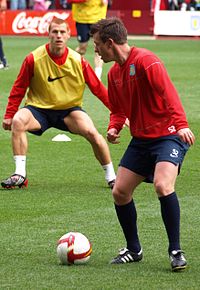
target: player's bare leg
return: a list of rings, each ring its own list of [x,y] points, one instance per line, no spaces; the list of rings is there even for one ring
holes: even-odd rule
[[[40,129],[40,125],[37,120],[36,121],[32,114],[28,109],[24,108],[20,110],[15,114],[15,115],[12,122],[12,140],[13,156],[15,163],[15,172],[10,177],[5,180],[1,182],[2,187],[9,189],[14,188],[18,186],[19,188],[28,186],[28,180],[26,177],[26,157],[28,145],[26,133],[26,131],[31,130],[36,130]]]
[[[107,143],[103,137],[97,130],[94,125],[91,119],[85,112],[81,111],[73,111],[64,120],[67,126],[72,133],[78,134],[82,136],[89,141],[92,147],[94,154],[96,158],[102,166],[105,171],[105,178],[110,187],[112,187],[114,183],[115,178],[116,178],[113,166],[111,159],[109,148]]]
[[[78,48],[77,46],[76,51],[77,52],[82,55],[85,55],[87,49],[88,43],[89,42],[85,42],[81,43],[80,41]]]

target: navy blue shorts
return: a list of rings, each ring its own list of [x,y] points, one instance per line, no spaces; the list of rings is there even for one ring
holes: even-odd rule
[[[120,162],[119,166],[124,167],[146,178],[145,181],[148,182],[153,182],[155,166],[157,162],[163,161],[167,161],[179,166],[179,171],[185,155],[188,149],[189,149],[189,145],[181,141],[177,135],[172,135],[150,140],[144,140],[133,138],[132,139]]]
[[[40,124],[41,125],[41,129],[36,131],[28,131],[31,133],[37,135],[41,135],[48,129],[52,127],[55,128],[59,129],[63,131],[70,131],[64,122],[64,118],[69,115],[72,111],[74,111],[78,110],[83,111],[82,108],[78,107],[73,107],[68,109],[62,110],[55,110],[39,108],[29,105],[28,105],[23,108],[26,108],[30,110],[34,117]]]
[[[80,43],[87,42],[89,41],[90,37],[90,32],[91,24],[80,23],[76,22],[77,38]]]

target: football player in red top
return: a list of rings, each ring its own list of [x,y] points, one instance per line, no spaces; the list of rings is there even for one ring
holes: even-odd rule
[[[104,62],[115,61],[108,74],[108,91],[111,114],[107,135],[108,142],[119,144],[120,132],[127,117],[129,120],[132,139],[120,163],[113,191],[116,212],[121,226],[126,239],[127,245],[111,263],[117,264],[140,261],[143,255],[137,229],[137,213],[133,198],[133,194],[137,186],[144,181],[153,182],[155,190],[160,201],[162,218],[164,223],[169,241],[168,251],[173,272],[185,269],[187,265],[180,243],[180,213],[179,202],[175,190],[175,182],[185,155],[189,147],[195,140],[194,134],[189,128],[184,110],[177,92],[162,62],[154,53],[142,48],[130,47],[127,41],[127,31],[121,20],[117,18],[109,18],[98,22],[91,27],[95,47],[95,51],[100,55]]]

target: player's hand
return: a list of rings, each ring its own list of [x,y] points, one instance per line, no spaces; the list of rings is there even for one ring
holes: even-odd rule
[[[108,130],[107,135],[107,139],[110,143],[115,144],[116,144],[120,143],[118,139],[120,138],[120,135],[118,134],[116,129],[114,128],[110,128],[112,129]]]
[[[13,119],[4,119],[2,125],[2,126],[4,129],[5,130],[11,130],[12,120]]]
[[[182,141],[189,144],[189,145],[193,145],[195,141],[195,137],[192,131],[188,128],[182,128],[184,129],[179,129],[181,130],[177,131],[177,133]]]

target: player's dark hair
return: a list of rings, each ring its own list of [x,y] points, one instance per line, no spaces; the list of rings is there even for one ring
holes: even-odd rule
[[[123,44],[127,42],[127,30],[124,25],[122,21],[119,18],[115,17],[110,17],[112,18],[103,19],[99,21],[95,24],[91,25],[91,29],[90,33],[92,37],[97,31],[99,34],[99,36],[103,43],[104,43],[110,38],[117,44]]]

